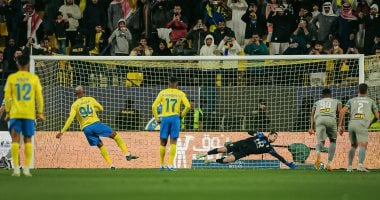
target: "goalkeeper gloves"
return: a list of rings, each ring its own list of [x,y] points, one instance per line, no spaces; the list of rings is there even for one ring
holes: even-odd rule
[[[285,163],[289,168],[294,169],[296,168],[296,165],[292,162],[287,162]]]

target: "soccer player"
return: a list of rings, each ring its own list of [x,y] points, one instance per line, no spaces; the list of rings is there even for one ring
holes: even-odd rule
[[[339,113],[338,127],[338,131],[341,136],[344,131],[344,127],[343,120],[345,115],[348,110],[350,110],[350,120],[348,128],[349,135],[351,146],[348,156],[348,164],[347,171],[350,172],[352,171],[352,164],[356,149],[359,147],[358,163],[358,171],[365,172],[369,172],[363,165],[365,159],[366,151],[368,143],[368,128],[379,119],[379,113],[378,108],[376,104],[373,100],[368,97],[368,88],[367,84],[363,83],[358,86],[359,91],[358,96],[349,100]],[[370,118],[372,113],[373,113],[375,117],[371,122]]]
[[[44,102],[42,92],[42,87],[38,76],[30,73],[29,70],[29,56],[23,55],[17,57],[17,62],[18,71],[8,77],[6,85],[4,90],[5,94],[5,107],[6,115],[5,120],[9,119],[9,127],[12,139],[11,152],[14,165],[14,170],[12,176],[20,177],[19,161],[20,141],[20,134],[24,135],[25,157],[25,165],[23,168],[23,174],[26,176],[32,176],[29,169],[33,152],[33,149],[31,141],[35,131],[35,127],[36,110],[35,102],[37,99],[38,109],[38,118],[41,120],[45,120],[43,113]]]
[[[176,148],[177,138],[179,137],[180,127],[181,118],[185,117],[187,113],[190,109],[190,104],[187,98],[185,93],[177,88],[178,82],[176,77],[170,77],[169,82],[169,88],[163,90],[159,93],[152,106],[153,114],[155,119],[160,125],[160,166],[161,164],[160,171],[165,169],[164,163],[165,153],[168,138],[170,135],[170,145],[168,165],[167,169],[170,171],[173,171],[173,162],[176,152]],[[161,102],[162,106],[162,113],[161,118],[159,118],[157,109]],[[185,108],[181,113],[180,110],[181,104],[184,104]]]
[[[336,148],[337,130],[337,122],[336,120],[337,110],[339,113],[342,108],[342,103],[337,100],[332,98],[332,93],[330,89],[327,88],[322,90],[322,99],[318,100],[314,105],[311,112],[310,119],[310,125],[309,134],[314,136],[316,130],[317,141],[316,150],[316,155],[315,168],[320,169],[321,160],[320,159],[320,154],[322,149],[325,144],[325,141],[328,136],[330,143],[328,153],[328,162],[325,168],[329,171],[332,171],[332,167],[331,167]],[[313,125],[315,121],[315,126]]]
[[[259,154],[268,153],[275,157],[290,168],[295,170],[296,166],[293,162],[288,162],[280,155],[279,155],[271,145],[271,143],[275,142],[278,137],[277,133],[272,131],[266,136],[261,132],[249,131],[248,134],[252,136],[248,138],[235,142],[229,144],[225,147],[217,148],[211,150],[204,154],[200,154],[196,155],[197,160],[198,159],[208,156],[206,155],[211,155],[221,153],[229,153],[230,155],[226,157],[223,157],[219,159],[215,159],[205,160],[206,164],[214,162],[223,164],[226,163],[230,163],[252,154]]]
[[[99,137],[99,136],[112,138],[114,140],[125,155],[127,161],[138,158],[138,156],[131,154],[128,150],[125,144],[119,135],[110,127],[101,123],[98,117],[96,112],[103,111],[103,107],[92,97],[85,96],[85,89],[81,86],[77,86],[75,89],[75,93],[78,98],[72,105],[69,117],[61,131],[56,136],[56,138],[61,138],[64,132],[69,128],[75,117],[76,117],[80,125],[80,129],[83,130],[88,142],[92,146],[97,146],[100,150],[101,154],[108,164],[113,171],[115,168],[105,147]]]

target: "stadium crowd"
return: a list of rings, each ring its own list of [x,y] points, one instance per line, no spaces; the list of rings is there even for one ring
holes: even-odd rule
[[[14,60],[15,55],[20,53],[50,55],[54,54],[81,55],[132,55],[136,56],[200,55],[204,56],[253,55],[347,54],[356,53],[363,53],[367,55],[373,55],[380,51],[380,18],[378,12],[379,0],[226,0],[64,0],[0,0],[0,39],[5,45],[4,50],[0,52],[0,64],[3,80],[11,73],[17,70]]]

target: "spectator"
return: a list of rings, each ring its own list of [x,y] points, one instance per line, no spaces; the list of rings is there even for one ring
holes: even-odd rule
[[[241,47],[233,37],[232,38],[227,36],[225,36],[223,40],[219,42],[218,48],[219,52],[222,52],[222,55],[227,56],[238,56],[241,51]]]
[[[267,115],[267,109],[265,101],[263,99],[259,99],[258,104],[256,115],[255,115],[253,120],[255,129],[261,131],[268,131],[270,122],[270,120]]]
[[[350,3],[348,4],[352,5],[353,10],[357,10],[356,9],[358,3],[357,0],[332,0],[332,5],[334,10],[337,15],[341,15],[341,13],[342,13],[344,9],[344,4],[346,3]]]
[[[372,53],[371,51],[374,44],[374,40],[375,36],[380,35],[380,18],[378,12],[378,5],[376,4],[372,4],[374,5],[371,5],[370,15],[364,16],[363,19],[365,28],[364,45],[363,53],[366,55],[370,55]]]
[[[296,38],[291,38],[291,41],[288,48],[284,51],[283,55],[301,55],[306,54],[306,47],[302,46],[300,41]]]
[[[22,5],[21,0],[15,0],[9,1],[11,0],[5,0],[4,3],[2,10],[3,10],[5,18],[9,37],[15,39],[17,38],[17,32],[19,28],[18,26],[18,22],[22,20],[22,18],[24,18],[22,10]],[[17,40],[16,43],[18,43]]]
[[[271,40],[273,33],[273,23],[269,21],[268,21],[270,16],[277,11],[274,11],[279,7],[279,3],[278,5],[277,0],[269,0],[271,1],[267,3],[266,6],[265,14],[267,22],[267,29],[268,33],[267,38],[267,42],[271,42],[273,40]],[[284,8],[283,6],[282,8]]]
[[[225,20],[225,18],[223,14],[224,13],[224,9],[223,7],[218,5],[218,1],[214,0],[206,0],[203,5],[202,8],[202,12],[204,17],[204,22],[209,28],[209,32],[213,33],[216,30],[219,23]]]
[[[333,40],[333,47],[329,50],[329,54],[344,54],[344,52],[342,48],[340,47],[340,43],[339,39],[335,38]]]
[[[130,54],[130,56],[152,56],[153,52],[153,50],[147,43],[147,39],[144,37],[142,37],[137,47],[133,48]]]
[[[1,74],[0,76],[1,80],[0,84],[3,86],[5,83],[6,79],[4,79],[5,73],[5,71],[8,67],[8,62],[6,59],[5,61],[4,54],[1,50],[0,52],[0,74]]]
[[[213,36],[210,34],[208,34],[205,38],[204,44],[205,43],[201,48],[200,51],[200,55],[203,56],[215,56],[215,50],[217,50],[217,46],[215,45]]]
[[[380,55],[380,36],[376,36],[374,39],[374,46],[372,48],[371,55]]]
[[[200,131],[203,130],[203,112],[201,108],[199,107],[195,107],[195,101],[193,100],[189,100],[191,108],[190,109],[186,116],[181,120],[181,129],[184,130],[196,130]]]
[[[198,55],[200,54],[200,50],[204,43],[205,38],[208,33],[208,31],[207,26],[203,23],[202,19],[198,19],[198,21],[196,25],[188,32],[186,38],[192,42],[191,51],[191,55]]]
[[[307,47],[307,45],[310,44],[312,37],[309,30],[308,29],[308,21],[306,20],[301,20],[298,25],[296,29],[293,33],[292,39],[297,40],[298,45],[301,49],[305,49],[303,51],[305,54]],[[290,54],[286,54],[284,55],[288,55]]]
[[[64,0],[42,0],[42,4],[45,8],[44,9],[43,21],[44,33],[49,36],[53,35],[54,32],[55,34],[55,25],[57,18],[57,13],[60,7],[60,6],[64,4]]]
[[[5,60],[7,60],[9,64],[13,59],[14,57],[14,53],[18,48],[15,43],[15,39],[11,37],[10,37],[6,46],[4,50],[4,56]]]
[[[25,45],[30,37],[34,39],[35,43],[36,42],[41,40],[43,36],[43,29],[39,27],[42,23],[42,20],[36,12],[32,4],[30,3],[26,3],[23,7],[24,12],[23,19],[19,20],[17,25],[18,27],[16,35],[17,35],[16,43],[19,47]]]
[[[245,41],[244,43],[245,45],[251,42],[252,37],[253,33],[257,33],[261,38],[266,33],[265,29],[266,29],[265,25],[265,21],[263,17],[259,14],[257,12],[258,7],[254,4],[250,4],[250,5],[243,16],[240,19],[246,23],[245,34],[244,39],[245,37]]]
[[[108,42],[110,44],[112,44],[114,50],[114,54],[117,55],[125,55],[123,56],[129,55],[129,46],[132,39],[132,36],[129,30],[127,29],[125,20],[124,19],[120,19],[118,25],[118,29],[115,29],[111,36],[109,37]]]
[[[89,39],[88,44],[89,42],[89,50],[90,48],[89,54],[92,55],[97,55],[101,54],[104,55],[108,44],[107,35],[104,30],[102,25],[98,24],[94,29],[93,33],[89,34],[92,36]]]
[[[65,55],[66,53],[66,30],[69,26],[69,25],[68,21],[64,19],[62,13],[60,12],[58,12],[56,21],[55,22],[54,29],[57,45],[57,53],[60,54]]]
[[[125,101],[125,107],[122,109],[117,117],[116,122],[117,120],[119,130],[127,131],[130,130],[138,130],[139,128],[139,121],[140,119],[138,110],[134,108],[134,101],[129,99]]]
[[[218,44],[226,37],[234,38],[235,37],[235,33],[234,32],[231,28],[227,27],[225,21],[221,21],[220,23],[219,21],[218,27],[213,33],[214,40],[215,44]]]
[[[9,75],[13,73],[18,71],[17,65],[16,62],[16,58],[21,55],[23,55],[23,53],[22,49],[18,48],[14,51],[14,52],[12,56],[12,59],[8,60],[8,68],[6,68],[3,72],[4,76],[4,80],[6,81]]]
[[[338,25],[336,36],[340,39],[340,43],[343,50],[346,51],[349,45],[349,41],[350,35],[355,37],[355,34],[358,30],[358,22],[357,17],[354,16],[352,12],[352,8],[350,3],[344,3],[342,6],[342,11],[340,15],[337,20]]]
[[[171,56],[172,54],[170,50],[167,46],[167,44],[165,40],[161,40],[159,43],[159,45],[158,49],[154,50],[153,52],[153,56]]]
[[[73,63],[72,64],[74,80],[73,83],[75,85],[88,85],[89,83],[89,76],[90,72],[87,66],[85,65]],[[75,39],[73,45],[70,50],[70,54],[68,55],[81,56],[88,56],[89,54],[88,48],[84,45],[84,38],[82,35],[78,34]]]
[[[112,1],[109,6],[107,11],[108,21],[108,27],[111,33],[115,30],[118,29],[118,24],[120,19],[125,19],[128,17],[132,10],[132,7],[136,7],[136,3],[132,5],[131,6],[130,1],[120,0],[112,0]]]
[[[172,17],[170,14],[170,8],[173,7],[170,0],[153,0],[151,9],[152,27],[153,32],[157,30],[157,34],[160,39],[165,39],[166,43],[170,42],[169,33],[170,33],[170,29],[166,28],[166,25],[171,21]]]
[[[270,54],[273,55],[281,55],[289,46],[289,41],[291,34],[291,28],[293,27],[292,16],[288,15],[283,6],[280,6],[273,12],[269,15],[268,20],[269,23],[273,24],[273,32],[271,40],[270,49]]]
[[[228,26],[234,31],[236,35],[235,36],[236,39],[239,44],[244,44],[244,35],[243,34],[246,29],[246,23],[244,23],[241,19],[244,14],[245,14],[245,10],[249,7],[248,6],[245,0],[229,0],[227,1],[227,5],[232,11],[232,20],[228,22],[227,21],[227,26]]]
[[[61,12],[63,16],[63,19],[67,20],[69,24],[69,26],[66,30],[66,39],[67,37],[66,43],[67,41],[66,45],[68,46],[68,42],[70,42],[70,45],[73,46],[75,42],[75,39],[78,34],[79,21],[78,20],[82,18],[81,12],[79,6],[73,3],[73,0],[65,0],[65,3],[59,8],[59,12]]]
[[[246,55],[266,55],[268,54],[268,50],[267,47],[260,38],[259,34],[257,33],[253,33],[252,36],[251,41],[245,46],[244,51]]]
[[[311,55],[322,55],[327,53],[324,51],[323,42],[321,41],[316,41],[314,45],[314,46],[309,53]]]
[[[185,38],[187,33],[188,21],[186,17],[181,14],[181,6],[179,5],[175,5],[173,11],[173,17],[171,21],[166,25],[167,28],[171,28],[172,30],[171,34],[170,35],[170,39],[173,44],[176,44],[181,41],[181,39]]]
[[[334,31],[337,24],[337,17],[333,12],[332,6],[330,2],[325,2],[323,5],[323,9],[321,13],[315,17],[312,21],[312,26],[313,24],[315,31],[316,29],[318,33],[317,36],[317,40],[326,43],[328,42],[329,37]]]
[[[106,24],[106,19],[107,17],[105,11],[104,13],[103,5],[99,3],[99,0],[91,0],[91,3],[87,3],[86,6],[85,10],[83,12],[83,17],[80,29],[82,34],[85,35],[86,41],[86,46],[90,45],[89,44],[89,40],[93,37],[94,31],[96,26],[99,25],[104,28]]]

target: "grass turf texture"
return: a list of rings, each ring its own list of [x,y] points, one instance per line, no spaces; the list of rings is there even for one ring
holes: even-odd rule
[[[374,171],[370,173],[348,172],[336,170],[332,172],[308,170],[252,170],[230,169],[181,169],[175,172],[161,171],[157,169],[118,169],[114,171],[106,169],[32,169],[33,177],[11,177],[11,171],[0,170],[0,200],[16,200],[20,199],[31,200],[52,200],[85,199],[97,200],[114,199],[126,199],[140,200],[163,199],[168,200],[175,199],[180,200],[195,199],[199,200],[208,199],[226,199],[230,200],[241,199],[319,199],[326,200],[330,199],[339,200],[362,199],[360,200],[378,199],[380,184],[380,171]]]

